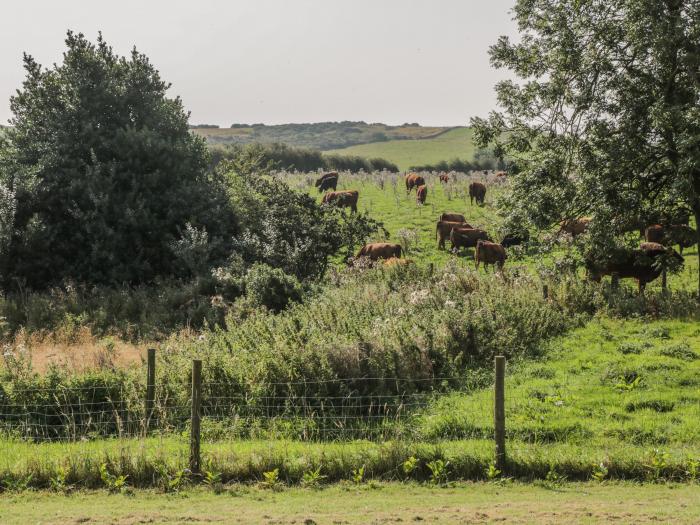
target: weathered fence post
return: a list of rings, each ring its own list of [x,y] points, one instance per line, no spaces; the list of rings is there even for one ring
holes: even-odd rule
[[[190,454],[190,469],[192,473],[196,474],[200,473],[201,469],[200,442],[201,412],[201,387],[202,383],[201,376],[202,363],[201,360],[193,360],[192,365],[192,394],[191,417]]]
[[[145,410],[144,434],[146,434],[150,428],[154,408],[155,396],[155,377],[156,355],[156,350],[150,347],[147,351],[147,372],[146,387]]]
[[[505,394],[504,390],[505,376],[505,368],[506,360],[504,356],[495,356],[495,397],[494,416],[495,438],[495,465],[498,470],[505,473],[506,461],[505,438]]]
[[[547,284],[544,284],[542,289],[543,297],[544,300],[547,300],[549,296],[549,289]]]
[[[661,281],[662,292],[665,293],[667,292],[667,271],[665,267],[664,267],[662,271],[662,283]]]

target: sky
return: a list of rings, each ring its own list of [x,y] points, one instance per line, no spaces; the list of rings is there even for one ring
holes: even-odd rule
[[[172,83],[169,96],[181,96],[193,124],[267,123],[308,122],[355,120],[393,124],[416,121],[423,125],[465,125],[471,116],[484,116],[495,107],[494,84],[509,75],[490,66],[487,51],[500,35],[516,35],[510,11],[516,0],[108,0],[2,0],[0,28],[0,124],[10,119],[9,98],[23,82],[22,53],[26,51],[46,67],[61,60],[67,28],[95,39],[99,30],[119,54],[127,54],[134,45],[150,57],[164,79]]]

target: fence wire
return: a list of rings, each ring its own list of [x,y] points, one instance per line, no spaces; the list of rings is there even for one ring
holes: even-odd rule
[[[256,386],[255,392],[235,392],[232,383],[214,381],[202,383],[202,403],[200,409],[203,439],[223,439],[281,437],[304,440],[350,440],[355,439],[384,440],[410,436],[414,429],[411,423],[428,405],[447,392],[454,392],[454,378],[406,379],[394,378],[352,378],[348,379],[271,383]],[[169,386],[156,386],[151,412],[146,414],[145,385],[116,386],[96,384],[90,387],[70,388],[66,387],[0,390],[0,434],[11,438],[38,442],[47,441],[76,441],[103,438],[119,438],[138,437],[154,433],[185,432],[189,429],[192,408],[191,385]]]

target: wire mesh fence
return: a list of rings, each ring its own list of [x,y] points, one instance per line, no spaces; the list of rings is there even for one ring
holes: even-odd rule
[[[415,430],[413,421],[441,396],[455,391],[455,378],[398,379],[364,377],[329,380],[257,384],[257,391],[242,392],[238,386],[234,389],[229,382],[208,381],[201,384],[201,404],[198,410],[202,423],[203,439],[225,439],[279,437],[302,440],[385,440],[411,437]],[[146,384],[132,385],[96,384],[86,387],[14,388],[0,396],[0,433],[11,438],[37,442],[89,440],[99,438],[119,438],[138,437],[154,433],[188,432],[191,424],[192,406],[191,383],[178,390],[157,386],[149,390]]]

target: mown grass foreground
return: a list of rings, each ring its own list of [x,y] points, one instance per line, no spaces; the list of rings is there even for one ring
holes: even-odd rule
[[[696,485],[609,484],[585,483],[525,485],[521,484],[466,483],[445,487],[391,483],[356,485],[344,484],[322,489],[288,489],[280,491],[237,485],[224,488],[217,494],[207,489],[187,490],[166,499],[160,493],[149,491],[128,495],[109,495],[105,493],[80,492],[69,496],[45,493],[0,496],[0,521],[6,525],[30,523],[72,524],[77,523],[248,523],[302,523],[307,525],[332,523],[355,524],[400,522],[411,523],[489,523],[500,521],[511,523],[604,523],[609,522],[638,523],[697,523],[700,519],[700,488]]]

